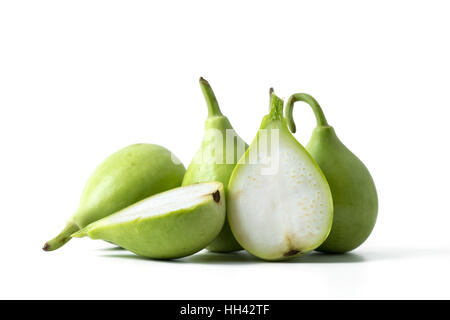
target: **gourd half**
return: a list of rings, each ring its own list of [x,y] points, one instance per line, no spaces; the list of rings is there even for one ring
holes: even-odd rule
[[[333,206],[330,188],[323,174],[318,166],[301,144],[292,135],[287,126],[286,120],[283,115],[283,101],[271,92],[270,113],[263,118],[258,134],[234,170],[230,180],[227,205],[228,217],[232,232],[237,240],[247,251],[260,258],[267,260],[280,260],[290,258],[314,250],[326,239],[330,231],[332,220]]]

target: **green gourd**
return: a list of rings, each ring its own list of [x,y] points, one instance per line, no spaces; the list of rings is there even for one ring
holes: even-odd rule
[[[319,167],[303,147],[292,135],[287,126],[286,120],[283,115],[283,101],[274,94],[271,89],[270,112],[263,119],[257,135],[244,155],[239,161],[231,176],[227,201],[228,219],[233,233],[237,240],[247,251],[264,260],[279,260],[291,258],[315,249],[326,239],[331,228],[333,209],[331,192],[327,182]]]
[[[244,153],[248,146],[237,134],[234,130],[228,119],[222,114],[218,103],[214,93],[208,82],[204,79],[200,78],[199,82],[207,104],[208,110],[208,116],[205,122],[205,131],[203,140],[200,148],[195,155],[191,163],[188,167],[182,183],[183,186],[199,182],[214,181],[222,182],[225,187],[227,186],[232,172],[237,162]],[[234,238],[230,230],[228,222],[225,222],[222,230],[218,236],[206,249],[215,252],[229,252],[243,249]]]
[[[68,222],[66,226],[59,235],[45,244],[43,248],[46,251],[56,250],[70,240],[70,235],[91,223],[105,217],[149,196],[180,186],[185,172],[185,167],[171,152],[162,146],[151,144],[136,144],[124,148],[111,155],[99,165],[90,177],[83,191],[78,209]]]
[[[333,127],[329,126],[320,106],[314,98],[307,94],[299,93],[291,96],[287,102],[286,111],[286,116],[290,130],[295,133],[296,129],[292,114],[294,102],[303,101],[310,105],[316,117],[317,125],[306,148],[325,174],[332,192],[334,205],[334,215],[332,229],[326,241],[316,250],[331,253],[345,253],[358,247],[368,238],[374,227],[377,218],[378,204],[377,194],[374,182],[367,168],[338,138]]]
[[[93,239],[101,239],[113,243],[138,255],[156,259],[173,259],[190,255],[201,250],[218,235],[225,221],[225,198],[223,185],[219,182],[198,183],[190,186],[176,188],[150,197],[134,204],[118,212],[93,223],[72,235],[72,237],[81,237],[88,236]]]

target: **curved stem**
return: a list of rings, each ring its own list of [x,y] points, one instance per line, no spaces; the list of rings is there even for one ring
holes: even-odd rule
[[[208,81],[201,77],[200,78],[199,83],[206,101],[208,109],[208,117],[218,116],[222,116],[221,110],[220,109],[215,95]]]
[[[60,234],[53,239],[45,243],[44,247],[43,248],[44,251],[51,251],[55,250],[59,248],[69,241],[71,238],[70,236],[74,233],[80,229],[75,223],[71,222],[69,222]]]
[[[290,130],[294,133],[296,132],[296,128],[292,113],[294,103],[298,101],[303,101],[310,105],[315,115],[317,123],[317,126],[328,126],[326,119],[321,107],[318,103],[311,95],[303,93],[298,93],[290,96],[286,105],[285,115],[287,119],[288,125]]]

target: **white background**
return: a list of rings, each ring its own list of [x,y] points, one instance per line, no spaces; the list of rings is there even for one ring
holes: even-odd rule
[[[449,187],[450,44],[449,4],[444,1],[165,1],[2,1],[0,5],[0,174],[1,215],[0,298],[197,298],[274,299],[329,298],[450,298]],[[373,234],[365,244],[350,254],[341,256],[308,255],[290,262],[272,263],[262,262],[245,253],[223,255],[204,252],[178,261],[156,261],[141,259],[102,242],[85,239],[74,240],[58,251],[47,253],[41,250],[42,245],[59,231],[76,208],[83,185],[94,168],[111,153],[127,145],[139,142],[157,143],[169,148],[187,165],[201,142],[207,110],[197,82],[200,75],[210,80],[222,109],[242,138],[251,143],[267,110],[269,86],[284,99],[294,92],[306,92],[315,96],[341,139],[370,168],[379,193],[379,218]],[[314,126],[314,116],[305,104],[296,106],[297,138],[305,145]]]

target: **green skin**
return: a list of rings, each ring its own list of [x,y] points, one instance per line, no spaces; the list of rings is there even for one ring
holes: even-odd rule
[[[216,181],[222,182],[224,186],[227,186],[231,175],[238,161],[248,147],[248,145],[236,134],[227,117],[223,116],[214,93],[208,82],[204,79],[200,78],[200,85],[207,103],[208,109],[208,117],[205,123],[205,133],[212,129],[219,130],[223,137],[222,150],[222,159],[221,163],[217,163],[216,159],[217,149],[217,141],[211,136],[205,135],[201,146],[187,170],[182,183],[183,186],[199,182]],[[243,249],[233,236],[227,221],[222,230],[215,240],[206,249],[215,252],[231,252]],[[226,130],[232,130],[236,136],[233,146],[229,146],[227,151],[226,138]],[[226,154],[234,154],[234,158],[233,163],[226,164]],[[245,149],[239,150],[238,145],[245,146]],[[202,161],[196,161],[197,158]]]
[[[329,253],[345,253],[358,247],[368,238],[375,225],[378,211],[378,199],[374,182],[367,168],[338,138],[333,128],[328,125],[321,107],[312,96],[300,93],[292,95],[287,102],[286,115],[290,129],[294,134],[296,130],[292,115],[293,105],[296,101],[303,101],[310,105],[315,114],[317,125],[306,148],[325,174],[332,192],[334,205],[334,215],[332,228],[330,234],[324,243],[316,250]]]
[[[216,193],[205,195],[202,202],[192,207],[149,217],[141,217],[130,221],[110,223],[110,219],[117,214],[126,214],[127,208],[115,214],[93,223],[71,236],[80,237],[88,236],[93,239],[100,239],[111,242],[140,256],[156,259],[172,259],[179,258],[193,254],[201,250],[218,235],[225,221],[225,202],[223,185],[216,182],[219,198]],[[141,201],[146,201],[152,197]],[[175,189],[167,192],[173,192]]]
[[[97,167],[85,186],[81,198],[78,210],[71,218],[62,232],[56,237],[45,244],[43,250],[50,251],[58,249],[70,240],[70,235],[91,223],[103,218],[136,202],[152,195],[180,186],[185,172],[183,164],[177,164],[173,162],[171,152],[163,147],[151,144],[136,144],[124,148],[113,154]]]
[[[311,159],[311,163],[320,173],[323,178],[323,183],[327,185],[327,181],[321,169],[304,148],[295,138],[291,133],[288,128],[286,119],[283,115],[283,111],[284,101],[276,96],[271,87],[270,92],[270,99],[269,114],[264,117],[259,130],[268,130],[267,136],[270,136],[270,130],[274,129],[279,130],[279,135],[280,139],[289,139],[293,144],[297,146],[300,152],[304,152]],[[315,249],[324,242],[328,235],[330,230],[328,230],[322,239],[317,242],[317,244],[311,247],[304,247],[300,248],[296,247],[289,248],[286,252],[280,252],[280,254],[276,256],[269,256],[263,252],[256,252],[247,247],[244,241],[240,240],[236,233],[234,235],[240,244],[249,252],[253,255],[261,259],[268,261],[278,261],[290,259],[302,255]],[[245,167],[250,163],[249,156],[250,149],[255,148],[259,145],[260,131],[258,131],[257,135],[249,148],[240,160],[232,174],[229,185],[229,189],[233,189],[233,179],[237,176],[238,170],[245,170]],[[233,231],[233,218],[228,214],[228,221],[230,225]],[[332,209],[332,201],[331,190],[329,193],[329,205]],[[330,223],[332,219],[332,214],[330,214]],[[230,197],[226,199],[230,202]]]

